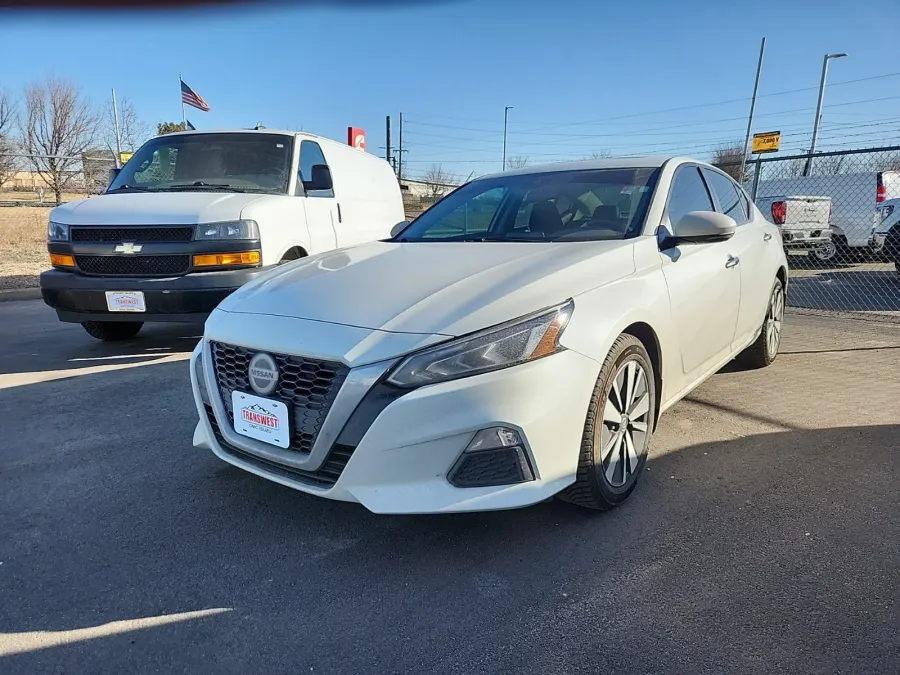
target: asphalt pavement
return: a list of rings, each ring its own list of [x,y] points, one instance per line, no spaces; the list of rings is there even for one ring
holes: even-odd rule
[[[449,516],[383,517],[357,505],[319,500],[244,473],[190,446],[196,413],[190,398],[187,357],[203,327],[154,326],[122,346],[97,343],[76,326],[62,324],[38,301],[0,304],[0,673],[24,673],[592,673],[900,673],[900,624],[897,607],[900,572],[900,325],[801,315],[789,316],[782,353],[772,368],[750,372],[729,366],[663,416],[644,478],[631,499],[616,511],[599,515],[553,501],[518,511]]]

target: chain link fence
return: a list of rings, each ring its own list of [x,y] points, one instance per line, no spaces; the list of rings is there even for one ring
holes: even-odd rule
[[[780,227],[790,267],[788,306],[807,313],[877,319],[900,324],[900,145],[873,149],[761,158],[748,161],[742,172],[740,165],[719,165],[723,170],[742,181],[765,217]]]
[[[73,156],[54,156],[42,155],[38,156],[19,153],[0,153],[3,164],[0,171],[0,201],[13,197],[18,193],[33,193],[37,195],[43,195],[44,201],[54,201],[54,185],[59,185],[63,194],[93,195],[102,193],[108,187],[109,170],[116,167],[115,157],[100,150]],[[36,156],[41,160],[40,171],[33,160]]]

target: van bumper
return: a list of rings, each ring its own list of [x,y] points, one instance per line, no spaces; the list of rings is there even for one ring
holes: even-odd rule
[[[246,268],[244,269],[194,273],[172,278],[97,277],[61,270],[48,270],[40,275],[41,292],[45,303],[56,311],[60,320],[64,322],[82,323],[87,321],[202,322],[222,300],[247,282],[266,272],[270,268]],[[106,291],[139,291],[144,293],[146,312],[109,312],[106,300]]]

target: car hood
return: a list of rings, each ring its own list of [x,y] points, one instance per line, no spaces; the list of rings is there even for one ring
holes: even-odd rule
[[[165,224],[181,225],[234,220],[241,217],[241,211],[250,203],[262,199],[277,199],[278,196],[242,193],[189,192],[137,193],[104,194],[59,206],[53,209],[50,215],[51,220],[70,225],[132,225]]]
[[[506,321],[567,300],[585,291],[614,281],[634,272],[632,241],[608,242],[534,243],[408,243],[376,242],[322,254],[284,265],[244,286],[220,304],[222,311],[292,317],[391,332],[455,336]]]

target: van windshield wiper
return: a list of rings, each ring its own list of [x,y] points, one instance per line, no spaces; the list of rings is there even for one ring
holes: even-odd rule
[[[225,189],[237,191],[245,191],[240,188],[235,187],[229,184],[213,184],[198,180],[191,183],[177,184],[167,185],[165,189],[193,189],[197,188],[212,189]]]
[[[124,184],[111,189],[107,189],[107,193],[113,192],[121,190],[132,190],[146,192],[155,192],[159,190],[151,188],[126,184]]]

